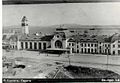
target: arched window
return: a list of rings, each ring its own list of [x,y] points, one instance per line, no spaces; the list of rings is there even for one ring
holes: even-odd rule
[[[81,50],[81,53],[83,53],[83,47]]]
[[[85,47],[85,53],[87,53],[87,49]]]
[[[62,48],[62,42],[59,40],[58,39],[55,43],[55,47],[58,48]]]
[[[25,43],[25,47],[27,50],[28,46],[28,43],[26,41]]]
[[[21,47],[23,50],[23,42],[21,42]]]
[[[39,43],[39,49],[41,49],[41,43]]]
[[[88,48],[88,53],[90,53],[90,48]]]
[[[91,53],[93,53],[93,47],[91,50]]]
[[[43,49],[46,49],[46,43],[43,43]]]
[[[34,45],[34,49],[37,49],[37,43],[35,41]]]
[[[32,42],[30,42],[30,49],[32,49]]]

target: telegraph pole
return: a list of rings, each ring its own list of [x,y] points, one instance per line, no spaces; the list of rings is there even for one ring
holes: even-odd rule
[[[108,71],[108,67],[109,61],[108,63],[109,59],[109,56],[107,52],[107,69]],[[108,46],[107,49],[108,51]]]

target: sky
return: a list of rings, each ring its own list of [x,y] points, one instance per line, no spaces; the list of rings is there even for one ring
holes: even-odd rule
[[[2,22],[3,26],[7,26],[20,25],[22,17],[25,16],[28,18],[29,24],[31,26],[46,26],[62,24],[72,24],[89,25],[120,25],[120,2],[115,2],[111,3],[69,3],[51,4],[40,4],[22,5],[3,5],[2,10]]]

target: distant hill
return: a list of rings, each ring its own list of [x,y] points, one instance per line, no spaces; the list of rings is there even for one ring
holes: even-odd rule
[[[56,30],[54,29],[56,28],[48,27],[34,26],[29,26],[29,29],[30,33],[34,33],[39,32],[46,33],[50,34],[48,33],[52,33]],[[2,29],[3,33],[13,31],[11,30],[16,30],[21,31],[21,26],[6,26],[8,27],[3,27],[3,31]]]
[[[62,24],[60,25],[45,26],[29,26],[30,33],[40,32],[44,33],[48,33],[49,34],[54,32],[56,28],[61,28],[59,27],[64,28],[65,28],[71,31],[77,31],[79,33],[84,33],[82,32],[87,31],[91,34],[98,34],[107,35],[111,35],[115,33],[120,33],[120,25],[85,25],[71,24]],[[20,31],[21,30],[21,26],[15,26],[17,25],[13,26],[3,27],[3,34],[5,32],[9,32],[14,29],[15,31],[15,29]]]

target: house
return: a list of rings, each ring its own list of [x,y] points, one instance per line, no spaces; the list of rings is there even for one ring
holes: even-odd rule
[[[113,36],[111,40],[111,54],[114,55],[120,55],[120,34],[117,34],[113,35]]]
[[[3,33],[2,36],[2,44],[3,48],[7,47],[11,49],[17,49],[17,43],[18,39],[17,35],[13,32],[9,32],[11,33]]]

